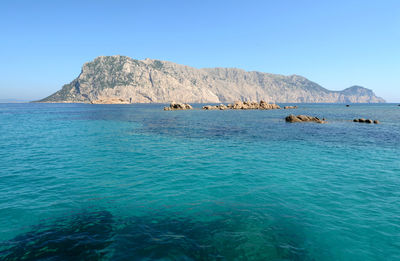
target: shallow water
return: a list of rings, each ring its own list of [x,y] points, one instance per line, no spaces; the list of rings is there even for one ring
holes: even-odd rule
[[[363,105],[301,104],[297,110],[246,111],[162,111],[162,105],[10,104],[0,104],[0,260],[78,260],[378,260],[400,260],[400,107],[393,104]],[[328,124],[290,124],[283,121],[289,113],[313,115],[327,118]],[[380,119],[381,125],[353,123],[352,119],[358,117]]]

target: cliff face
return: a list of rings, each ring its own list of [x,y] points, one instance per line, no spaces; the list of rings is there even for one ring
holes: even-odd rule
[[[103,56],[83,65],[81,74],[70,83],[63,86],[61,90],[40,101],[41,102],[94,102],[100,100],[117,100],[130,101],[134,103],[167,103],[173,101],[196,103],[212,103],[231,102],[237,100],[262,100],[279,103],[292,102],[325,102],[329,103],[340,102],[346,103],[369,102],[386,102],[381,98],[377,97],[371,90],[358,86],[354,86],[342,91],[330,91],[303,77],[295,75],[287,76],[257,72],[247,72],[243,70],[234,68],[213,68],[199,69],[170,62],[149,59],[143,60],[137,60],[124,56]]]

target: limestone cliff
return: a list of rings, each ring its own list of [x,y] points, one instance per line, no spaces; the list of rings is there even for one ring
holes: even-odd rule
[[[253,71],[249,72],[234,68],[211,68],[199,69],[170,62],[149,59],[137,60],[124,56],[100,56],[91,62],[85,63],[79,76],[70,83],[63,86],[61,90],[40,101],[41,102],[79,102],[96,103],[96,101],[119,100],[123,103],[127,102],[138,103],[166,103],[174,101],[193,103],[223,103],[238,100],[264,100],[268,102],[283,103],[288,102],[329,103],[386,102],[381,98],[377,97],[371,90],[358,86],[354,86],[342,91],[330,91],[303,77],[296,75],[286,76]]]

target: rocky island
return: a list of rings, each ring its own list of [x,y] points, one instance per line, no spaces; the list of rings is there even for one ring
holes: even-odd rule
[[[253,71],[247,71],[235,68],[205,68],[199,69],[170,62],[150,59],[140,60],[118,55],[116,56],[101,56],[83,65],[80,75],[70,83],[63,86],[62,89],[37,102],[103,103],[167,103],[176,100],[188,103],[226,103],[236,101],[263,100],[269,103],[373,103],[386,102],[381,98],[376,96],[373,91],[359,86],[353,86],[342,91],[331,91],[299,75],[291,75],[287,76]]]

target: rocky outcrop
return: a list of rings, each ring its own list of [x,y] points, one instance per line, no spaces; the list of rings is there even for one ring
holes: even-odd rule
[[[240,101],[235,101],[233,104],[229,104],[227,107],[230,109],[251,110],[255,110],[253,109],[260,110],[266,110],[277,109],[281,109],[279,105],[265,102],[264,100],[259,101],[261,102],[247,101],[244,102]]]
[[[211,105],[207,105],[202,107],[203,110],[225,110],[229,108],[226,105],[222,104],[218,105],[214,105],[216,106]]]
[[[248,101],[243,102],[241,101],[236,101],[232,104],[225,105],[223,104],[218,105],[214,106],[212,105],[208,105],[201,107],[205,110],[224,110],[228,109],[237,110],[266,110],[277,109],[281,109],[279,105],[266,103],[265,101],[261,100],[260,102]]]
[[[375,123],[373,124],[378,124],[381,122],[378,120],[374,120],[368,119],[361,118],[357,119],[354,119],[353,122],[366,123],[370,124]]]
[[[301,76],[295,75],[288,76],[251,71],[249,72],[234,68],[211,68],[199,69],[170,62],[149,59],[137,60],[124,56],[101,56],[83,65],[80,75],[70,83],[63,86],[60,90],[39,102],[83,102],[90,103],[94,101],[108,99],[120,99],[134,103],[166,103],[173,100],[177,100],[189,103],[226,103],[238,100],[242,101],[251,100],[264,100],[270,103],[316,103],[329,103],[384,102],[384,100],[376,96],[372,91],[356,85],[342,91],[330,91],[311,81]]]
[[[172,102],[169,107],[164,107],[164,110],[168,111],[175,110],[190,110],[194,108],[191,105],[183,103],[180,103]]]
[[[284,109],[296,109],[299,107],[295,106],[284,106]]]
[[[309,122],[322,123],[326,123],[326,121],[327,120],[323,119],[322,120],[317,117],[310,116],[304,115],[298,115],[296,116],[292,114],[285,118],[286,122],[294,123],[299,122]]]

